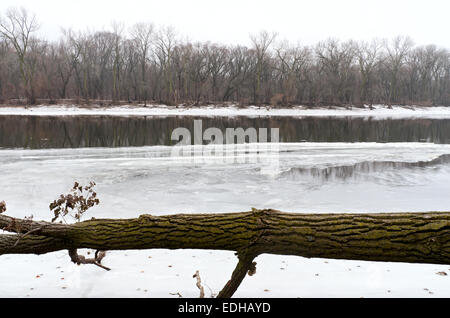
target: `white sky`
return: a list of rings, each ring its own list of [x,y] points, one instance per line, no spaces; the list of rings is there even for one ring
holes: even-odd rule
[[[336,37],[342,39],[370,39],[374,37],[391,38],[397,35],[410,35],[417,44],[434,44],[450,48],[450,0],[270,0],[83,0],[0,0],[0,11],[2,15],[9,6],[22,6],[35,13],[42,25],[40,33],[49,39],[56,39],[60,33],[60,27],[71,27],[77,30],[94,29],[108,29],[114,20],[130,25],[142,21],[150,21],[158,25],[172,25],[184,37],[194,40],[207,41],[231,44],[249,44],[249,34],[264,29],[278,32],[280,40],[284,39],[305,44],[312,44],[330,37]]]

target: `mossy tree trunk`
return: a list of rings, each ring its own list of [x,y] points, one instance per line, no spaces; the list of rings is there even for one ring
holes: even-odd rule
[[[254,210],[248,212],[217,214],[183,214],[160,216],[143,215],[133,219],[95,219],[69,225],[18,219],[0,214],[0,228],[18,234],[0,235],[0,254],[34,253],[41,254],[64,249],[89,248],[101,250],[152,249],[151,248],[229,250],[237,252],[240,260],[231,280],[218,296],[230,297],[237,288],[251,266],[254,258],[263,253],[337,259],[419,263],[450,264],[450,212],[405,213],[349,214],[313,214],[285,213],[273,210]]]

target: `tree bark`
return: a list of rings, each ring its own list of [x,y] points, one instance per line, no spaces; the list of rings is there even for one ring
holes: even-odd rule
[[[149,249],[156,248],[179,249],[200,249],[229,250],[243,252],[250,250],[256,255],[264,253],[324,258],[421,263],[450,264],[450,212],[405,213],[349,214],[313,214],[287,213],[271,210],[254,210],[249,212],[216,214],[183,214],[160,216],[143,215],[133,219],[95,219],[69,225],[18,219],[0,214],[0,227],[12,232],[21,233],[34,232],[22,238],[16,246],[12,246],[16,236],[0,235],[0,254],[23,253],[31,253],[35,247],[38,253],[51,252],[59,248],[89,248],[102,250]]]

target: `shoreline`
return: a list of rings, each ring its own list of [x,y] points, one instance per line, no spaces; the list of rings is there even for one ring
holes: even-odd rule
[[[295,106],[288,108],[274,108],[263,106],[258,106],[238,107],[234,105],[226,106],[211,105],[194,107],[178,106],[155,105],[141,106],[137,105],[103,106],[90,106],[86,107],[75,105],[57,105],[21,106],[12,106],[2,105],[0,108],[0,116],[120,116],[126,117],[133,116],[141,117],[152,116],[156,117],[177,116],[222,117],[301,117],[363,117],[379,119],[390,118],[400,119],[405,118],[444,119],[450,119],[450,107],[442,106],[432,106],[427,107],[417,106],[392,106],[392,108],[382,105],[374,105],[372,110],[367,105],[365,108],[325,107],[312,108],[303,106]]]

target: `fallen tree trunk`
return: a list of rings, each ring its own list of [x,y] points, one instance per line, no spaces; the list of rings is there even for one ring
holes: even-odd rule
[[[349,214],[310,214],[288,213],[272,210],[253,210],[249,212],[218,214],[183,214],[160,216],[143,215],[133,219],[94,219],[69,225],[18,219],[0,214],[0,228],[19,234],[11,235],[0,235],[0,254],[29,253],[40,254],[65,249],[89,248],[101,250],[150,249],[155,248],[178,249],[204,249],[237,251],[240,261],[232,279],[219,296],[228,297],[232,295],[252,265],[252,260],[257,256],[264,253],[309,257],[356,260],[444,264],[450,264],[450,212],[405,213]]]

